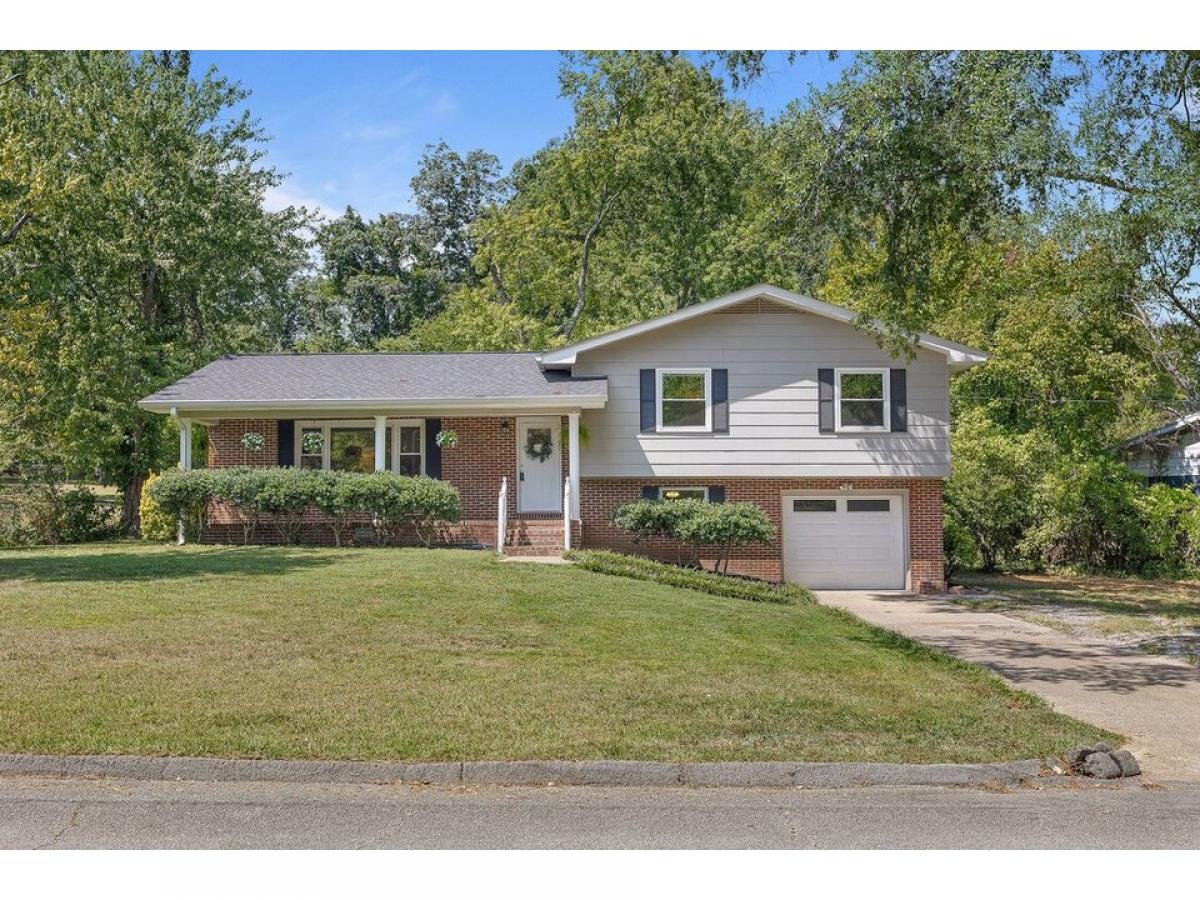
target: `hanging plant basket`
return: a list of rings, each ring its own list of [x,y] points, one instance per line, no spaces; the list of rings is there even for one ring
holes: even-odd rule
[[[251,432],[243,435],[241,441],[243,447],[248,451],[256,452],[264,450],[265,440],[261,434]]]
[[[458,444],[458,436],[456,432],[452,430],[442,430],[437,433],[435,437],[435,442],[439,449],[446,450],[454,449]]]
[[[549,433],[539,429],[530,429],[527,433],[525,448],[526,455],[531,459],[540,462],[546,461],[552,454],[553,448]]]
[[[306,455],[318,455],[322,453],[323,449],[323,435],[317,431],[309,431],[303,435],[302,442],[302,453]]]

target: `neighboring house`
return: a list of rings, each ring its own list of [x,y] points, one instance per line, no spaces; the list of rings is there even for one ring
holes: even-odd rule
[[[950,470],[948,376],[986,359],[981,352],[927,334],[919,337],[911,360],[893,359],[852,323],[853,312],[771,286],[756,286],[646,322],[545,353],[249,355],[224,357],[139,402],[147,410],[177,416],[182,426],[181,465],[188,467],[190,422],[204,422],[209,431],[209,466],[251,464],[424,473],[453,483],[463,495],[464,520],[445,534],[447,541],[495,546],[501,481],[508,482],[506,552],[533,553],[563,546],[565,517],[572,521],[572,545],[638,551],[673,558],[676,550],[666,542],[634,545],[610,520],[618,505],[640,498],[702,497],[711,502],[753,501],[780,527],[776,542],[735,553],[730,571],[817,587],[934,590],[942,588],[942,485]],[[231,518],[217,518],[204,538],[233,540],[241,533]],[[440,450],[435,439],[439,431],[457,433],[457,447]],[[315,513],[305,539],[330,540]],[[266,439],[261,451],[247,450],[242,438],[252,432]],[[563,516],[564,487],[572,507]]]
[[[1122,446],[1130,467],[1147,478],[1148,483],[1164,483],[1174,487],[1200,487],[1200,411],[1183,417],[1176,421],[1134,437]]]

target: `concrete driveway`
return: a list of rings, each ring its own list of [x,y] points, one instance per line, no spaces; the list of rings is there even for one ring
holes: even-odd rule
[[[1057,711],[1128,736],[1128,747],[1136,754],[1147,778],[1200,781],[1200,669],[1183,661],[1114,647],[997,613],[974,610],[951,602],[891,592],[816,591],[820,603],[849,611],[860,618],[989,668],[1015,686],[1045,698]]]

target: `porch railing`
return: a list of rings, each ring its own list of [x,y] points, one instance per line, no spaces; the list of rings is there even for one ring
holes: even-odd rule
[[[496,552],[503,556],[507,533],[508,497],[508,489],[507,478],[503,476],[499,492],[497,518],[497,531]]]
[[[563,543],[565,552],[571,550],[571,510],[572,508],[571,481],[569,477],[564,479],[563,500],[563,522],[564,532]]]

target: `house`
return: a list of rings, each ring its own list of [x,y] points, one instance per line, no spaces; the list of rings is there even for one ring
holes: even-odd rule
[[[1194,491],[1200,487],[1200,411],[1182,417],[1175,421],[1132,438],[1124,444],[1122,449],[1129,466],[1146,477],[1149,483],[1164,483],[1174,487],[1191,487]]]
[[[617,506],[639,498],[699,497],[712,502],[750,501],[760,506],[780,530],[776,542],[736,553],[729,570],[759,577],[800,581],[812,587],[933,590],[942,588],[942,486],[950,470],[948,376],[985,360],[983,353],[931,335],[920,335],[911,359],[894,359],[854,325],[851,311],[771,286],[756,286],[549,352],[530,353],[250,355],[224,357],[139,402],[144,409],[177,417],[181,425],[181,466],[189,467],[191,423],[208,426],[208,466],[252,464],[422,473],[449,481],[461,492],[465,518],[444,536],[447,541],[496,546],[501,488],[507,487],[505,553],[536,553],[571,545],[675,556],[667,543],[635,545],[610,521]],[[234,540],[239,533],[232,518],[215,516],[205,540]],[[304,538],[329,540],[315,512]],[[457,445],[440,447],[437,434],[454,432]]]

